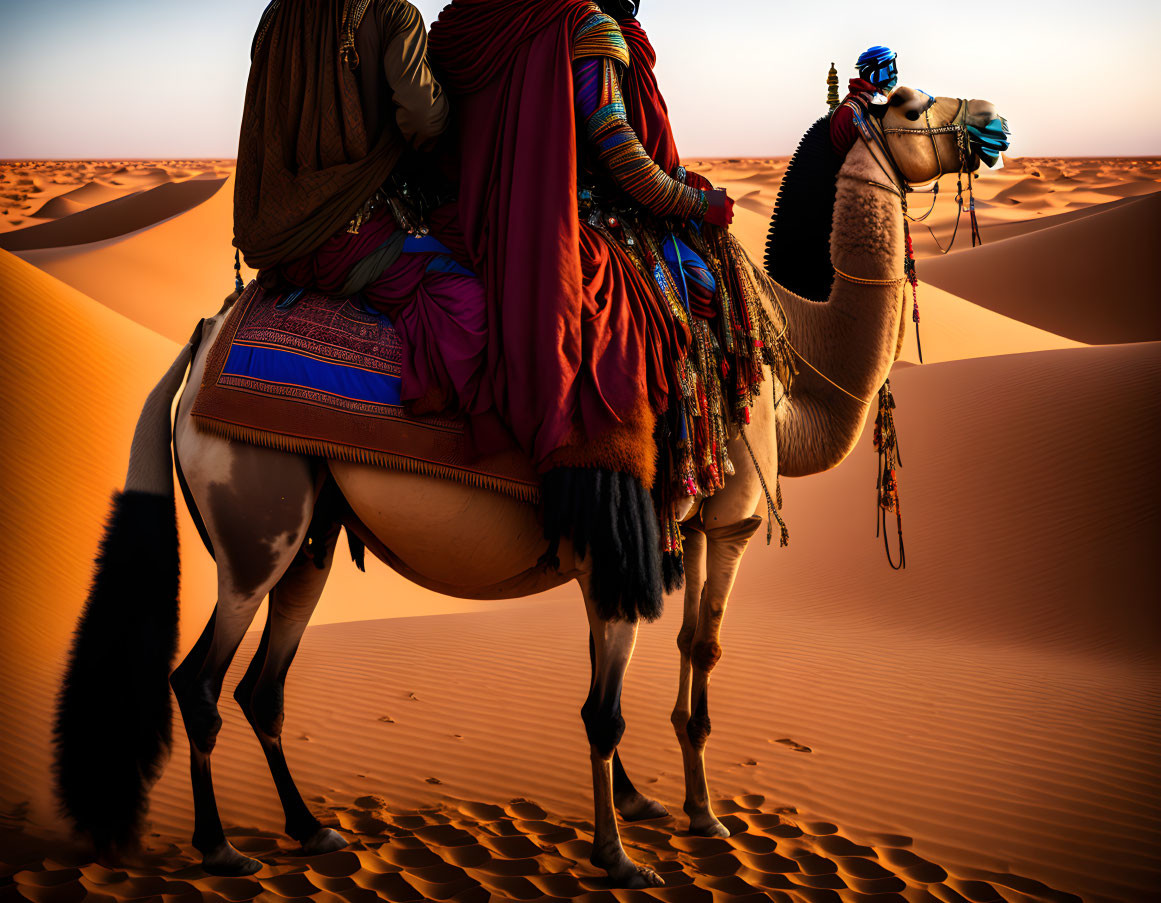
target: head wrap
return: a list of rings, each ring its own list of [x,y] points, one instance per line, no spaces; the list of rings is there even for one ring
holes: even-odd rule
[[[858,59],[856,66],[861,77],[870,82],[878,89],[887,92],[894,88],[898,80],[897,66],[896,62],[897,54],[887,47],[876,45],[863,52]]]

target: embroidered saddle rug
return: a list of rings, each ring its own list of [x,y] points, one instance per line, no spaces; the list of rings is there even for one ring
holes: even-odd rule
[[[200,429],[221,436],[290,452],[378,465],[401,471],[451,479],[472,486],[491,489],[531,503],[539,498],[539,481],[529,460],[517,450],[470,461],[466,447],[463,421],[453,417],[409,415],[400,404],[402,344],[388,317],[352,302],[313,293],[271,294],[252,281],[236,302],[208,354],[205,374],[191,413]]]

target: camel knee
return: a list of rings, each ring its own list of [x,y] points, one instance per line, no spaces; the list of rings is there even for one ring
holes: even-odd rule
[[[189,681],[183,680],[180,668],[171,675],[170,684],[178,701],[189,740],[198,751],[208,756],[214,749],[222,724],[213,687],[206,682],[197,680]]]
[[[273,739],[280,738],[284,721],[284,694],[282,685],[278,683],[260,681],[251,686],[243,686],[244,682],[240,682],[233,696],[253,729],[261,735]]]
[[[687,727],[691,716],[691,712],[689,708],[684,706],[678,706],[672,711],[670,720],[680,741],[685,735]]]
[[[682,656],[686,658],[690,657],[696,628],[693,624],[683,625],[677,636],[677,645]]]
[[[600,755],[605,758],[611,757],[619,744],[625,730],[625,722],[620,710],[619,698],[612,704],[602,704],[602,700],[591,696],[580,711],[591,747]]]
[[[691,660],[694,667],[708,674],[716,665],[720,659],[723,651],[720,643],[715,640],[701,641],[693,645],[691,652]]]

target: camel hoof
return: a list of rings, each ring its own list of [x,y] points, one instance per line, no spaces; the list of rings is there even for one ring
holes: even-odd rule
[[[654,887],[662,887],[666,884],[659,874],[650,868],[636,865],[622,851],[612,856],[610,865],[600,861],[605,857],[595,857],[590,860],[594,866],[604,869],[608,874],[612,887],[622,889],[642,889]]]
[[[731,836],[731,831],[712,814],[707,816],[697,817],[691,817],[690,822],[689,833],[696,836],[707,837],[726,838]]]
[[[203,856],[202,866],[207,873],[214,876],[231,877],[242,877],[252,875],[262,869],[264,864],[258,860],[245,856],[227,841]]]
[[[633,822],[661,818],[669,815],[668,809],[659,802],[638,793],[633,796],[617,803],[616,808],[622,819],[627,822]]]
[[[658,873],[651,869],[643,866],[634,867],[634,874],[631,874],[622,886],[626,889],[635,889],[656,888],[665,886],[665,882]]]
[[[303,852],[308,855],[316,855],[338,851],[348,846],[348,841],[335,831],[329,828],[323,827],[318,830],[310,839],[303,843]]]

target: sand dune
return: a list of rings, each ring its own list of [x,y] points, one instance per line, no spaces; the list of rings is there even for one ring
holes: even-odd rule
[[[1114,209],[1134,202],[1134,196],[1113,200],[1099,200],[1091,205],[1076,208],[1057,213],[1049,212],[1049,215],[1040,215],[1026,219],[989,223],[984,231],[984,243],[988,244],[1047,228],[1053,227]],[[1154,193],[1152,187],[1148,193]]]
[[[921,261],[920,268],[922,280],[958,294],[972,302],[1049,331],[1088,343],[1128,342],[1161,339],[1161,310],[1152,262],[1161,243],[1161,194],[1153,194],[1093,215],[940,258]]]
[[[43,206],[30,215],[35,218],[60,218],[107,202],[116,198],[125,196],[121,189],[102,184],[94,180],[72,190],[56,196],[45,202]]]
[[[184,212],[206,200],[218,190],[225,180],[212,180],[166,183],[77,212],[54,222],[41,224],[0,235],[0,248],[11,251],[20,251],[86,244],[113,238],[151,226]]]
[[[21,257],[116,311],[170,339],[183,343],[199,319],[213,314],[233,287],[232,207],[233,201],[233,181],[232,177],[207,200],[185,214],[138,233],[119,239],[80,247],[23,252]],[[250,279],[253,271],[243,268],[243,279]]]
[[[199,160],[195,161],[41,161],[0,163],[0,233],[21,229],[72,214],[80,210],[168,182],[177,182],[189,179],[224,178],[233,170],[232,161]]]
[[[972,303],[958,296],[921,281],[918,290],[920,314],[919,341],[922,345],[923,363],[936,363],[995,355],[1073,347],[1079,347],[1081,343],[1026,324]],[[916,329],[912,319],[913,299],[909,288],[905,291],[906,327],[907,332],[900,358],[902,362],[919,363]]]
[[[7,406],[0,439],[5,458],[7,491],[0,496],[0,517],[7,526],[20,525],[13,532],[13,565],[2,578],[5,603],[0,609],[4,641],[16,654],[0,656],[0,667],[8,677],[24,663],[58,660],[73,626],[89,580],[92,559],[113,489],[123,482],[129,445],[142,401],[176,355],[180,346],[113,312],[8,253],[0,251],[0,284],[4,284],[3,312],[8,332],[8,349],[0,363],[0,381]],[[202,595],[212,592],[212,573],[193,562],[186,572],[186,591]],[[198,543],[196,532],[182,532],[187,549]]]

